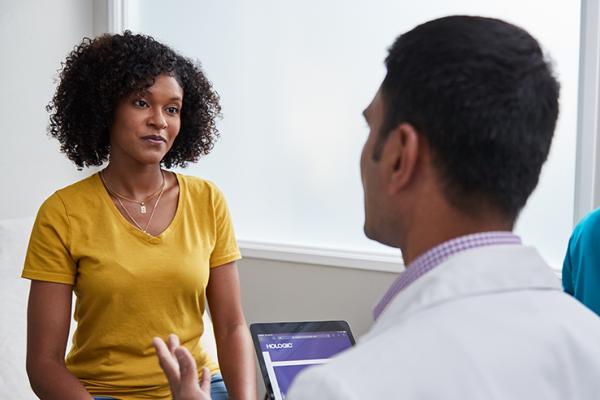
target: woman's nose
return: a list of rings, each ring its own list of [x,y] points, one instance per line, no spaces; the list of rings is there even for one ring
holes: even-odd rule
[[[158,129],[166,129],[167,127],[167,122],[163,114],[160,110],[156,110],[152,115],[149,120],[150,124]]]

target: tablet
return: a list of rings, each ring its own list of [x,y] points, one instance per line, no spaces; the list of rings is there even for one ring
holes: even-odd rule
[[[274,400],[284,400],[291,384],[298,373],[309,366],[326,363],[332,356],[356,344],[346,321],[311,321],[305,322],[257,323],[249,325],[262,375],[265,383],[268,397]]]

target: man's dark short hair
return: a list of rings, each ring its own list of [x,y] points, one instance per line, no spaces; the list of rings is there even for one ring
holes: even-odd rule
[[[467,16],[451,16],[427,22],[398,37],[390,49],[386,61],[387,73],[381,88],[385,112],[384,122],[380,134],[382,144],[390,131],[400,123],[410,123],[428,142],[432,152],[433,162],[442,184],[444,192],[450,204],[464,212],[476,213],[491,206],[505,216],[515,219],[537,184],[541,168],[548,155],[558,114],[559,85],[537,41],[523,29],[497,19]],[[373,157],[379,157],[377,148]]]

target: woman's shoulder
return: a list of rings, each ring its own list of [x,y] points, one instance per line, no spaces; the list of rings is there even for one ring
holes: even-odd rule
[[[91,194],[97,196],[95,192],[98,186],[99,179],[97,173],[94,173],[78,181],[56,190],[55,195],[57,195],[61,198],[65,200],[73,198],[79,198],[83,196],[88,196]]]
[[[196,176],[187,175],[178,173],[175,173],[177,177],[179,182],[192,194],[200,195],[217,196],[223,196],[220,190],[215,183],[209,180]]]
[[[42,207],[60,204],[67,208],[70,208],[74,206],[82,206],[89,203],[93,200],[99,197],[97,192],[98,184],[97,180],[99,179],[96,173],[89,176],[67,186],[61,188],[57,190],[45,200]]]
[[[43,201],[38,211],[37,216],[37,221],[47,221],[52,225],[59,226],[61,221],[66,223],[70,215],[77,214],[78,210],[84,212],[91,207],[96,208],[97,204],[90,200],[90,196],[93,195],[97,198],[98,196],[93,194],[93,182],[94,175],[92,175],[72,184],[57,190]]]

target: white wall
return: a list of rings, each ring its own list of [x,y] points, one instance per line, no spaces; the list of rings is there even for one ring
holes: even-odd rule
[[[89,172],[79,173],[70,161],[58,151],[58,142],[49,138],[46,133],[48,114],[44,109],[54,93],[54,79],[62,61],[70,50],[85,36],[92,36],[94,27],[92,0],[60,0],[46,1],[24,0],[0,0],[0,53],[2,58],[0,80],[2,91],[0,98],[0,116],[2,141],[0,145],[0,193],[0,219],[34,215],[42,201],[55,190],[76,180]]]
[[[372,324],[372,309],[390,285],[397,274],[385,272],[375,272],[358,269],[319,266],[299,263],[282,263],[278,261],[247,258],[238,262],[240,277],[242,284],[242,303],[248,322],[267,322],[317,320],[347,320],[355,334],[359,336],[367,332]]]

